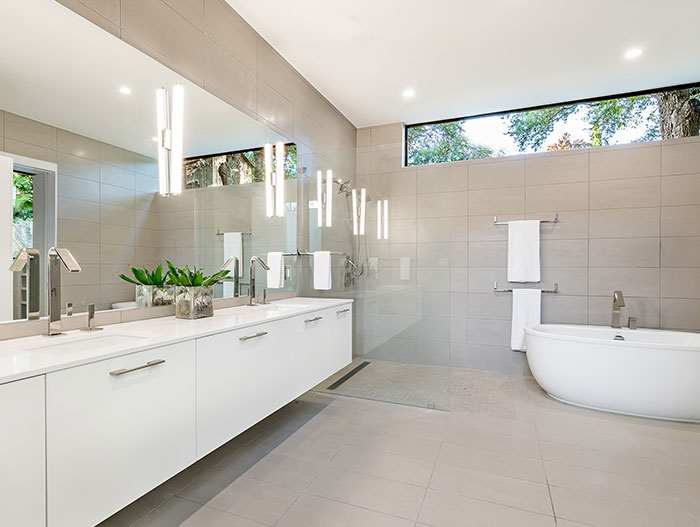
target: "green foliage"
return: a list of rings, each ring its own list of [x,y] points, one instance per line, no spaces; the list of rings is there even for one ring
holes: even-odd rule
[[[33,216],[33,180],[32,176],[18,173],[14,173],[13,178],[13,183],[15,190],[15,196],[13,212],[13,218],[16,220],[30,220]]]
[[[628,128],[632,128],[645,124],[645,133],[636,141],[660,139],[660,124],[657,100],[651,95],[643,95],[594,102],[556,106],[535,110],[510,114],[502,117],[508,124],[507,134],[513,138],[521,152],[530,148],[537,151],[554,129],[555,123],[567,120],[573,113],[582,112],[584,120],[590,124],[590,145],[597,146],[608,144],[616,132]],[[645,111],[650,108],[654,110],[645,118]]]
[[[228,276],[231,270],[222,270],[210,276],[205,276],[203,271],[195,267],[191,271],[188,265],[186,268],[176,268],[170,261],[166,261],[169,269],[168,276],[171,283],[180,286],[188,287],[209,286],[213,285],[221,280],[231,278]]]
[[[488,147],[471,143],[464,133],[461,120],[452,122],[431,124],[420,126],[410,127],[407,131],[407,137],[408,165],[418,165],[494,157],[503,155],[503,152],[496,152]]]
[[[161,287],[170,284],[168,273],[163,273],[162,265],[159,265],[154,271],[150,271],[146,268],[140,269],[133,267],[131,269],[134,279],[129,277],[124,274],[120,274],[119,277],[125,281],[137,285],[141,284]]]

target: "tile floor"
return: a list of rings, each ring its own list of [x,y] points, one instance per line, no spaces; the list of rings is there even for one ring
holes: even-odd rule
[[[453,369],[450,389],[452,410],[445,412],[316,393],[306,394],[104,522],[99,527],[358,527],[533,527],[546,526],[573,527],[700,527],[700,426],[618,416],[572,407],[549,399],[529,377]]]

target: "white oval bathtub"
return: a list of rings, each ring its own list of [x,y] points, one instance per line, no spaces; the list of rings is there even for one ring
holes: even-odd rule
[[[700,334],[648,329],[615,329],[610,327],[542,324],[525,330],[526,336],[527,359],[533,375],[541,387],[552,397],[563,402],[593,409],[645,417],[696,422],[700,422]],[[619,334],[626,340],[613,340]]]

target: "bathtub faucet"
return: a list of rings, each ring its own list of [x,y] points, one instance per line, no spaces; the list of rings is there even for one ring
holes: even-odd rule
[[[614,291],[613,296],[612,320],[611,327],[616,328],[621,328],[620,315],[620,308],[625,307],[624,297],[622,291]]]

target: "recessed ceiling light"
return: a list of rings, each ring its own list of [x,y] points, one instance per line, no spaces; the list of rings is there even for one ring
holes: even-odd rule
[[[625,52],[625,53],[624,57],[629,60],[638,58],[642,55],[643,51],[641,48],[632,48]]]
[[[121,93],[125,95],[130,95],[132,92],[131,88],[127,86],[123,86],[119,89],[120,93]]]
[[[158,142],[158,138],[157,136],[153,136],[152,139],[153,142]]]
[[[414,95],[415,97],[415,90],[412,88],[408,88],[404,90],[403,90],[402,94],[404,98],[412,98]]]

